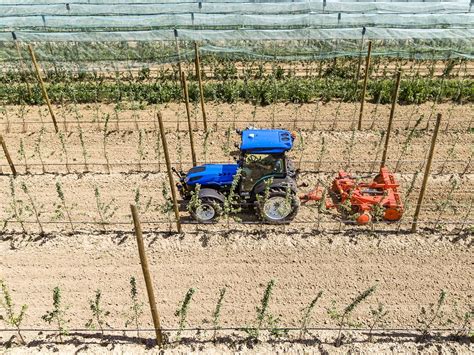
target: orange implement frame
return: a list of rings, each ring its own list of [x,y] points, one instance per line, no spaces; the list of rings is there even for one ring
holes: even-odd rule
[[[404,209],[398,189],[399,185],[396,181],[394,175],[388,171],[387,167],[382,167],[378,175],[369,183],[363,182],[359,182],[358,179],[341,170],[338,175],[333,181],[331,189],[332,195],[332,202],[329,198],[325,202],[327,208],[335,208],[349,203],[353,214],[358,214],[356,221],[359,224],[366,224],[371,221],[377,207],[383,210],[383,219],[389,221],[397,221],[402,217]],[[320,187],[300,197],[303,202],[312,201],[320,201],[323,197],[323,189]]]

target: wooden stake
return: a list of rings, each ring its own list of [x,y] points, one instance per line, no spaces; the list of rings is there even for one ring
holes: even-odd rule
[[[11,170],[14,176],[18,175],[14,165],[10,155],[8,151],[7,147],[2,135],[0,135],[0,143],[2,147],[7,160]]]
[[[189,99],[188,86],[185,74],[183,72],[182,81],[184,90],[184,94],[186,110],[188,125],[188,127],[190,142],[192,159],[193,167],[197,165],[196,160],[196,156],[194,146],[193,130],[192,129],[191,116],[189,104]]]
[[[381,164],[381,168],[385,166],[388,152],[388,148],[390,136],[393,124],[393,120],[396,106],[398,100],[398,96],[400,84],[401,75],[401,71],[397,71],[397,75],[395,87],[392,98],[392,102],[390,114],[389,118],[389,122],[387,130],[385,139],[385,143],[383,151]]]
[[[180,221],[180,217],[178,205],[177,200],[176,187],[174,183],[171,167],[166,137],[161,112],[158,113],[158,118],[161,137],[165,158],[167,170],[170,186],[172,196],[175,215],[177,228],[178,233],[182,233],[182,229]]]
[[[200,63],[199,48],[197,42],[194,42],[195,54],[195,65],[196,75],[198,79],[199,86],[200,96],[201,109],[203,118],[204,129],[207,133],[207,115],[205,107],[204,95],[203,88],[202,80],[201,76]]]
[[[372,41],[368,41],[368,50],[366,59],[365,72],[363,85],[363,89],[361,99],[359,118],[358,125],[358,130],[362,130],[362,120],[364,108],[365,100],[369,70],[371,57],[372,45]]]
[[[144,246],[142,231],[137,209],[135,205],[130,205],[135,229],[135,233],[137,240],[139,255],[146,286],[149,301],[155,332],[157,345],[161,347],[163,343],[163,339],[159,317],[156,305],[156,302],[154,294],[152,281]]]
[[[435,127],[432,139],[425,171],[421,188],[415,212],[411,229],[411,233],[415,233],[417,229],[417,225],[418,219],[420,213],[423,200],[426,189],[427,183],[429,176],[433,157],[438,133],[441,121],[442,115],[438,113]]]
[[[180,49],[178,39],[176,36],[175,44],[178,58],[178,67],[179,75],[180,85],[184,91],[183,81],[182,83],[182,77],[183,73],[181,60]]]
[[[44,84],[43,80],[41,76],[40,71],[35,55],[34,51],[31,45],[29,43],[28,47],[31,58],[35,68],[36,73],[42,92],[44,100],[45,100],[49,110],[55,129],[56,133],[58,133],[58,127],[54,113]]]

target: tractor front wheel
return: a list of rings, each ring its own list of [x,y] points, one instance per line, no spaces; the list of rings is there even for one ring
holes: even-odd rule
[[[257,202],[258,211],[263,219],[268,222],[274,224],[279,224],[286,223],[294,219],[298,211],[299,205],[299,200],[296,195],[292,192],[287,193],[285,190],[275,190],[271,189],[267,198]]]

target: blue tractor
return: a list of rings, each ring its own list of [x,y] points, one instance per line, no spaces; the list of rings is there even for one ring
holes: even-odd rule
[[[295,136],[288,131],[273,129],[248,129],[241,131],[237,131],[241,136],[241,142],[236,164],[206,164],[194,167],[185,174],[177,171],[180,181],[177,185],[181,196],[194,219],[200,222],[208,223],[216,221],[223,212],[224,203],[231,190],[237,198],[237,202],[241,207],[255,210],[266,222],[278,224],[290,221],[296,216],[299,206],[299,199],[297,195],[296,171],[292,162],[285,154],[292,149]],[[190,203],[190,200],[198,198],[199,203]],[[198,197],[194,192],[198,190]]]

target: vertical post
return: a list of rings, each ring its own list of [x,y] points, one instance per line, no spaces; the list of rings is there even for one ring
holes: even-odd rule
[[[417,229],[418,218],[421,210],[421,207],[426,189],[428,179],[430,172],[433,157],[438,133],[441,121],[442,115],[438,113],[435,127],[433,135],[429,152],[422,184],[419,196],[417,203],[412,225],[411,230],[412,233],[415,233]]]
[[[58,133],[58,127],[54,113],[44,84],[37,61],[35,55],[34,51],[31,45],[29,43],[28,47],[31,58],[34,65],[37,77],[42,91],[43,97],[46,102],[47,105],[53,122],[56,133]]]
[[[29,95],[30,99],[34,98],[33,97],[33,94],[29,83],[27,77],[26,79],[26,74],[28,71],[26,66],[23,60],[23,58],[21,54],[20,46],[18,40],[14,39],[16,49],[21,66],[25,73],[25,81]]]
[[[177,228],[178,233],[182,233],[182,227],[181,227],[179,211],[177,200],[176,189],[173,179],[169,154],[166,137],[161,112],[158,113],[158,118],[161,137],[165,158],[167,170],[170,186],[172,196],[175,215]]]
[[[188,86],[185,74],[183,73],[182,77],[182,81],[184,90],[184,94],[186,110],[188,126],[189,136],[190,140],[191,152],[193,167],[197,165],[195,152],[194,145],[193,131],[192,129],[191,116],[189,104],[189,97]]]
[[[364,38],[366,31],[366,27],[363,27],[362,29],[362,33],[360,49],[359,53],[357,71],[356,69],[355,83],[357,84],[359,80],[360,75],[360,71],[362,60],[362,53],[364,42]]]
[[[18,175],[14,165],[10,155],[8,151],[7,147],[2,135],[0,135],[0,143],[2,147],[7,160],[11,170],[14,176]]]
[[[200,97],[201,109],[203,118],[204,130],[207,131],[207,115],[205,107],[204,96],[202,80],[201,75],[200,63],[199,48],[197,42],[194,42],[195,54],[195,66],[196,74],[198,81],[199,85]]]
[[[180,84],[183,89],[182,76],[183,73],[182,68],[181,57],[180,52],[180,48],[178,38],[178,33],[176,29],[174,30],[175,38],[175,42],[176,50],[178,58],[178,67]]]
[[[394,115],[397,101],[398,101],[398,96],[400,84],[401,75],[401,71],[397,71],[397,75],[395,87],[392,98],[392,102],[387,131],[385,139],[385,142],[383,151],[381,164],[381,168],[385,166],[388,150],[389,141],[392,128]]]
[[[151,278],[147,259],[145,251],[141,227],[137,209],[135,205],[130,205],[134,224],[141,266],[144,277],[153,321],[155,332],[157,345],[161,347],[163,343],[163,339],[162,334],[161,327],[154,294],[152,281]]]
[[[362,130],[362,120],[364,108],[365,100],[369,70],[371,57],[372,45],[372,41],[368,41],[368,50],[366,59],[365,72],[363,86],[363,92],[362,90],[360,109],[358,125],[358,130]]]

